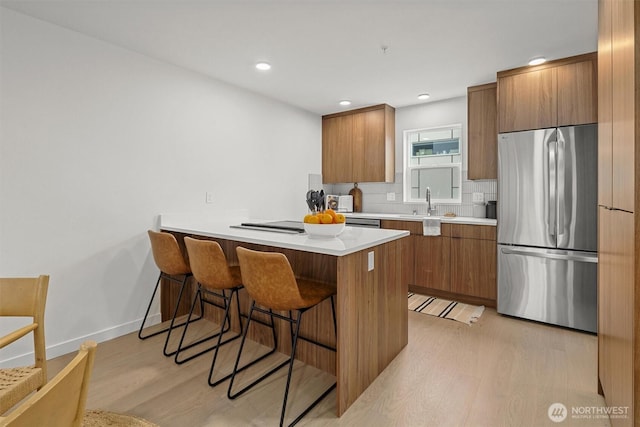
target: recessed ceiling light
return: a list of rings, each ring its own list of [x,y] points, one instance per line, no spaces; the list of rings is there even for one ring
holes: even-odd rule
[[[546,62],[546,58],[542,57],[537,57],[532,59],[531,59],[528,64],[531,66],[539,65],[545,62]]]
[[[339,103],[339,105],[343,106],[347,106],[351,105],[351,101],[347,100],[341,100]]]
[[[263,71],[266,71],[271,69],[271,65],[269,63],[265,62],[259,62],[255,64],[256,69]]]
[[[430,98],[430,95],[428,93],[424,93],[417,96],[419,97],[416,97],[420,100],[425,100]]]

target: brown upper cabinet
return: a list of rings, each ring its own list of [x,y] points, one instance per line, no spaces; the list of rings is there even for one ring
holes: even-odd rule
[[[600,205],[598,221],[598,378],[599,391],[608,407],[626,407],[626,417],[617,419],[612,417],[611,426],[640,426],[640,292],[639,232],[640,228],[638,178],[640,174],[639,148],[640,144],[640,54],[640,1],[600,0],[598,18],[598,120],[598,201]]]
[[[592,123],[597,123],[597,56],[596,52],[553,61],[537,66],[520,68],[497,72],[498,133]]]
[[[631,2],[604,1],[599,3],[600,10],[598,52],[599,102],[598,149],[599,153],[598,190],[598,204],[608,207],[620,209],[630,212],[635,212],[637,171],[636,160],[636,145],[633,140],[638,128],[637,119],[638,65],[636,63],[638,56],[638,46],[639,32],[634,15],[640,16],[640,4]]]
[[[497,179],[497,83],[491,83],[467,88],[467,92],[468,110],[468,179],[472,180],[479,179]]]
[[[377,182],[393,182],[395,171],[395,108],[384,104],[322,116],[322,174],[324,183]]]

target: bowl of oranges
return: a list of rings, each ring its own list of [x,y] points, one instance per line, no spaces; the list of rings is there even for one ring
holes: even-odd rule
[[[309,214],[304,217],[304,227],[305,231],[310,237],[325,238],[332,238],[337,236],[345,230],[345,218],[343,214],[337,213],[331,209],[326,209],[325,211]]]

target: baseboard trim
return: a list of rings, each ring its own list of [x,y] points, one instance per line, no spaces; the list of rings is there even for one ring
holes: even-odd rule
[[[83,342],[87,340],[92,340],[98,343],[110,340],[139,330],[143,318],[109,328],[90,334],[49,346],[46,348],[48,360],[60,356],[73,352],[77,352]],[[0,360],[0,368],[29,365],[34,363],[34,351],[13,357],[8,359]],[[161,319],[161,313],[149,316],[145,325],[151,326],[160,323]]]

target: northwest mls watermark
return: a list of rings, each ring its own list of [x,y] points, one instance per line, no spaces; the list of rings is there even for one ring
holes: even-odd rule
[[[572,406],[570,412],[564,404],[560,403],[554,403],[549,406],[547,413],[550,420],[556,423],[560,423],[564,421],[568,418],[585,420],[610,419],[624,419],[628,418],[629,407],[625,406]]]

